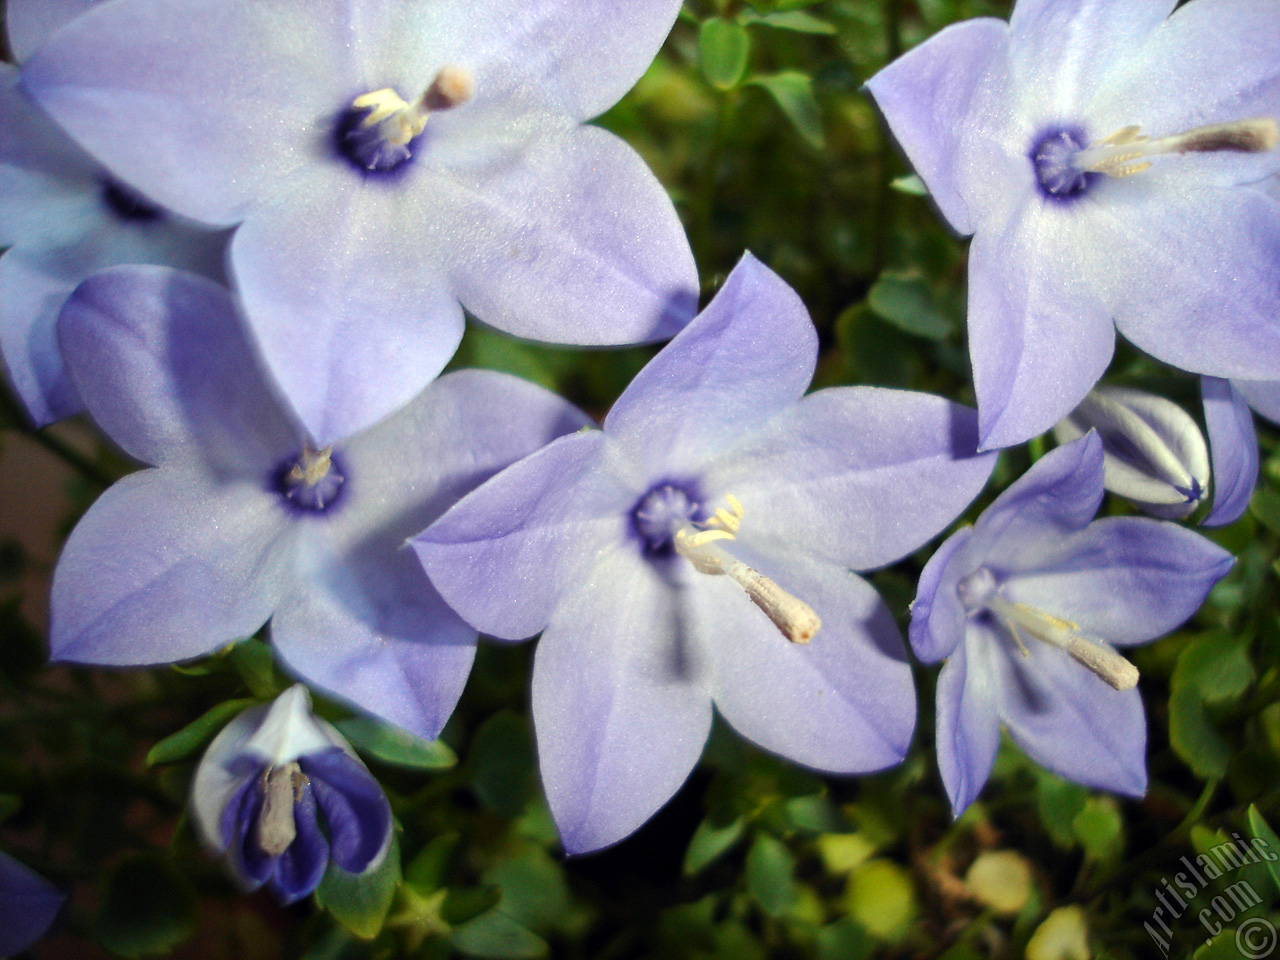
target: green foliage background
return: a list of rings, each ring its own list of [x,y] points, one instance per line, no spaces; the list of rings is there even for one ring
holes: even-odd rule
[[[636,836],[606,853],[565,859],[538,788],[528,713],[529,647],[483,645],[460,709],[438,744],[425,744],[320,701],[386,786],[399,823],[398,858],[360,882],[332,875],[312,902],[284,910],[263,893],[245,898],[199,847],[183,806],[201,747],[234,712],[287,686],[267,645],[252,637],[199,664],[145,671],[96,671],[44,666],[44,640],[31,615],[33,559],[15,539],[0,541],[0,845],[75,894],[59,931],[34,949],[37,956],[373,958],[420,957],[750,960],[757,958],[1145,958],[1161,952],[1147,925],[1181,862],[1238,834],[1280,845],[1266,823],[1280,824],[1280,620],[1277,616],[1280,479],[1275,433],[1262,424],[1263,477],[1247,516],[1212,536],[1239,556],[1238,566],[1182,631],[1136,653],[1149,719],[1150,792],[1139,802],[1093,793],[1039,770],[1007,743],[981,800],[953,823],[933,760],[933,669],[917,668],[920,714],[915,745],[903,765],[872,778],[824,778],[765,755],[718,725],[700,768],[675,800]],[[908,387],[973,402],[964,337],[964,245],[941,225],[860,87],[885,62],[957,19],[1008,14],[1008,3],[965,0],[689,0],[664,51],[633,92],[599,121],[636,146],[670,190],[692,239],[707,297],[748,248],[800,291],[823,338],[818,385],[853,383]],[[654,350],[578,351],[522,344],[473,324],[454,365],[501,368],[545,384],[600,416]],[[1239,957],[1231,931],[1249,917],[1279,922],[1276,865],[1252,864],[1212,882],[1161,935],[1171,956]],[[101,441],[86,452],[76,425],[30,434],[10,401],[3,441],[10,452],[42,443],[79,471],[66,490],[66,528],[125,463]],[[1121,347],[1108,379],[1145,386],[1197,409],[1194,380]],[[872,578],[903,623],[925,552]],[[1198,915],[1240,879],[1259,896],[1213,939]],[[979,509],[1045,450],[1038,442],[1005,453]]]

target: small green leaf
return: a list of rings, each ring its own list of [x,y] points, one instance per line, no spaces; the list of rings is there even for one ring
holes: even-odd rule
[[[761,833],[755,840],[747,856],[746,875],[748,889],[764,911],[771,916],[783,916],[795,901],[796,893],[794,875],[795,865],[794,858],[786,846],[768,834]]]
[[[503,913],[530,930],[539,933],[562,929],[573,921],[572,901],[563,866],[541,848],[530,846],[520,856],[500,862],[486,871],[483,880],[501,887],[502,892],[501,909]]]
[[[1073,820],[1084,808],[1089,796],[1087,790],[1054,774],[1044,773],[1038,776],[1037,792],[1038,808],[1042,824],[1058,846],[1069,848],[1077,845],[1078,837],[1072,827]]]
[[[896,863],[887,859],[876,859],[867,862],[850,876],[845,893],[845,904],[851,915],[875,936],[891,941],[899,939],[906,933],[916,912],[914,888],[908,873]]]
[[[246,685],[254,696],[261,700],[273,699],[281,690],[275,671],[274,653],[266,643],[254,637],[235,643],[230,652],[230,659]]]
[[[415,736],[402,729],[366,716],[357,716],[336,722],[334,726],[357,750],[386,764],[413,770],[429,770],[448,769],[457,763],[456,753],[440,740],[430,741]]]
[[[150,766],[179,762],[186,759],[205,746],[232,718],[256,703],[254,699],[245,698],[221,702],[184,728],[155,744],[147,754],[146,763]]]
[[[331,862],[323,879],[315,894],[318,905],[329,911],[339,923],[357,937],[368,940],[377,936],[385,921],[401,878],[401,864],[398,840],[393,830],[389,848],[382,862],[377,867],[357,875],[348,873]]]
[[[484,960],[536,960],[547,955],[549,951],[546,942],[499,910],[492,910],[454,929],[449,937],[454,946],[461,953]]]
[[[740,817],[723,826],[717,825],[709,819],[702,821],[696,829],[685,855],[683,870],[686,875],[693,875],[698,873],[733,847],[743,836],[745,825],[745,818]]]
[[[756,77],[747,82],[767,91],[800,135],[814,148],[821,149],[825,141],[821,111],[813,91],[811,76],[797,71],[784,71],[773,75]]]
[[[1123,822],[1115,802],[1109,798],[1090,797],[1083,808],[1072,821],[1072,825],[1088,856],[1096,860],[1103,860],[1117,858],[1123,850]]]
[[[1280,492],[1266,487],[1259,487],[1252,496],[1250,503],[1250,513],[1273,533],[1280,534]]]
[[[804,33],[820,35],[832,35],[837,33],[837,27],[809,13],[798,11],[778,11],[755,19],[758,23],[775,28]]]
[[[5,793],[0,795],[0,822],[6,820],[18,811],[22,805],[21,797],[15,794]]]
[[[108,875],[94,927],[99,942],[113,953],[130,958],[156,956],[168,953],[191,936],[196,926],[198,905],[196,896],[187,880],[168,859],[153,853],[130,855],[118,863]]]
[[[949,336],[956,326],[951,319],[938,309],[928,285],[919,277],[906,274],[885,271],[868,293],[868,304],[875,314],[907,333],[933,340],[942,340]]]
[[[435,836],[405,867],[403,873],[404,881],[424,896],[436,891],[443,885],[451,864],[457,851],[461,834],[456,830]]]
[[[450,889],[441,909],[441,917],[452,926],[458,926],[466,923],[495,908],[502,899],[502,892],[499,887],[490,884],[478,887]]]
[[[1261,841],[1267,850],[1259,852],[1266,862],[1266,869],[1279,890],[1280,888],[1280,839],[1260,813],[1255,805],[1250,805],[1248,812],[1250,826],[1256,841]]]
[[[828,925],[819,931],[817,940],[819,960],[865,960],[871,956],[875,945],[863,928],[850,919],[844,918]]]
[[[1241,639],[1216,630],[1196,638],[1181,651],[1171,681],[1170,706],[1170,740],[1175,750],[1197,775],[1205,779],[1222,777],[1235,750],[1233,744],[1220,733],[1209,717],[1206,705],[1228,701],[1241,695],[1253,681],[1253,669]]]
[[[928,196],[928,191],[922,179],[918,175],[912,174],[892,179],[890,184],[893,189],[905,194],[915,196]]]
[[[536,790],[535,765],[532,749],[532,739],[527,721],[509,712],[501,712],[488,719],[477,732],[471,745],[469,763],[473,773],[473,782],[476,793],[485,804],[507,817],[517,817]]]
[[[746,72],[750,51],[750,39],[745,29],[736,22],[720,18],[713,18],[703,22],[699,36],[699,61],[703,74],[711,85],[722,90],[731,89],[739,84]]]

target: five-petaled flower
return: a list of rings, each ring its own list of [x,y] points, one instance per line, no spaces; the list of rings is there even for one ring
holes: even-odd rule
[[[678,789],[700,756],[715,707],[738,732],[767,749],[808,766],[846,774],[880,769],[902,760],[915,723],[915,694],[899,631],[875,590],[853,572],[893,563],[937,534],[978,494],[994,464],[991,455],[977,455],[974,412],[931,395],[872,388],[831,388],[803,398],[816,362],[817,333],[796,294],[748,254],[709,306],[635,377],[599,429],[565,437],[500,474],[460,502],[413,542],[436,588],[468,622],[496,638],[518,640],[542,631],[533,671],[533,711],[543,783],[565,846],[571,853],[598,849],[632,833]]]
[[[1280,379],[1280,203],[1257,183],[1280,168],[1276,119],[1280,114],[1280,7],[1272,0],[1193,0],[1174,11],[1176,0],[1019,0],[1009,23],[987,17],[951,26],[888,66],[867,85],[947,221],[961,234],[973,234],[969,270],[969,337],[984,449],[1017,444],[1049,428],[1075,407],[1106,369],[1114,349],[1113,324],[1144,351],[1183,370],[1223,377]]]
[[[211,225],[235,226],[229,262],[253,332],[273,376],[312,437],[326,446],[372,424],[408,402],[450,360],[463,332],[463,307],[493,327],[521,337],[584,345],[636,343],[668,337],[685,324],[696,308],[697,276],[687,240],[667,194],[633,149],[606,131],[581,124],[615,103],[649,65],[677,15],[680,0],[392,0],[371,5],[347,0],[125,0],[95,7],[61,30],[23,68],[23,85],[67,130],[120,178],[164,206]]]
[[[1114,649],[1146,643],[1167,633],[1189,618],[1234,561],[1229,554],[1203,537],[1173,523],[1134,516],[1092,521],[1103,498],[1103,453],[1100,438],[1092,432],[1047,454],[991,504],[972,527],[963,529],[944,542],[925,567],[912,610],[910,641],[917,656],[928,664],[946,659],[937,686],[937,756],[943,779],[956,815],[973,801],[988,778],[1003,726],[1034,761],[1070,780],[1134,796],[1144,793],[1146,728],[1136,669]]]
[[[50,636],[54,658],[100,664],[153,664],[202,656],[255,631],[270,617],[272,642],[286,664],[302,678],[424,738],[436,737],[459,697],[474,655],[476,632],[454,615],[431,587],[404,541],[491,474],[588,421],[568,403],[532,384],[492,371],[458,371],[436,381],[400,413],[332,448],[317,448],[272,392],[245,337],[230,293],[210,280],[161,268],[123,267],[99,273],[77,288],[58,322],[64,355],[85,403],[105,433],[136,459],[155,466],[123,478],[100,497],[72,532],[54,574]]]
[[[292,903],[312,893],[324,876],[330,860],[342,871],[358,875],[377,867],[389,850],[393,824],[390,806],[380,786],[335,728],[313,715],[307,690],[299,684],[288,689],[272,702],[247,709],[228,724],[211,743],[198,766],[192,786],[192,807],[196,823],[209,849],[224,855],[236,879],[249,891],[267,884],[283,903]]]

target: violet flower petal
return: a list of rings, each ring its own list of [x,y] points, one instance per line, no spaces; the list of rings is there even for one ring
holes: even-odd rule
[[[297,835],[284,852],[274,859],[270,886],[284,904],[294,903],[313,892],[325,874],[330,856],[330,843],[319,826],[314,782],[307,781],[302,786],[294,802],[294,823]]]
[[[390,806],[381,787],[364,766],[337,746],[323,752],[309,754],[299,759],[300,770],[310,779],[315,798],[327,824],[332,857],[337,866],[349,873],[362,874],[387,851],[392,831],[392,816]]]
[[[808,645],[790,643],[729,577],[699,577],[680,594],[689,630],[701,650],[709,650],[714,672],[709,685],[717,709],[737,732],[768,750],[810,767],[838,773],[866,773],[900,763],[909,745],[916,715],[914,687],[901,638],[890,612],[872,586],[844,568],[794,552],[772,556],[752,553],[737,541],[734,554],[815,609],[823,625]]]
[[[621,6],[609,0],[437,0],[431,3],[403,3],[397,30],[419,48],[406,57],[406,66],[419,74],[405,80],[422,86],[442,63],[464,63],[476,71],[476,105],[483,106],[485,100],[520,96],[576,120],[587,120],[603,112],[632,87],[652,61],[673,25],[680,7],[680,0],[637,0]]]
[[[995,454],[978,455],[975,412],[937,397],[913,392],[861,387],[824,389],[799,401],[710,464],[704,476],[707,499],[717,501],[727,493],[738,497],[745,509],[743,538],[821,557],[848,568],[864,570],[894,562],[934,537],[979,494],[995,464]]]
[[[605,468],[608,442],[599,430],[563,438],[506,470],[467,496],[412,541],[430,579],[446,600],[470,625],[499,639],[518,640],[531,637],[545,627],[564,595],[585,580],[598,551],[631,535],[627,513],[639,495]]]
[[[956,592],[956,585],[960,578],[973,570],[960,560],[953,561],[958,551],[962,550],[972,534],[972,527],[963,527],[942,543],[927,562],[920,575],[916,597],[912,604],[909,631],[910,644],[915,655],[924,663],[935,663],[952,656],[964,638],[967,622],[967,615]]]
[[[709,306],[637,375],[613,406],[605,421],[605,431],[637,464],[662,463],[674,474],[694,470],[757,426],[798,401],[813,377],[817,354],[817,335],[804,304],[790,287],[748,252],[733,270]]]
[[[1173,10],[1178,0],[1017,0],[1009,23],[1012,66],[1024,96],[1034,100],[1023,108],[1058,120],[1065,105],[1088,105],[1101,88],[1111,89],[1116,71],[1140,52]]]
[[[61,891],[22,863],[0,851],[0,956],[14,956],[26,949],[45,934],[56,918],[67,897]]]
[[[7,0],[5,9],[6,33],[14,58],[21,63],[34,53],[44,41],[58,29],[89,9],[98,0]]]
[[[1280,202],[1258,189],[1241,187],[1229,190],[1207,189],[1164,197],[1158,206],[1119,190],[1109,205],[1110,236],[1098,239],[1110,271],[1106,285],[1119,330],[1135,344],[1157,358],[1187,371],[1215,376],[1251,379],[1280,379],[1280,328],[1275,319],[1280,297],[1280,265],[1273,252],[1280,247]]]
[[[636,830],[679,789],[698,760],[711,727],[711,701],[704,687],[707,670],[706,653],[682,636],[674,590],[640,554],[625,547],[611,551],[597,561],[593,578],[562,599],[535,650],[532,696],[540,769],[549,804],[568,854],[584,853],[612,844]]]
[[[1212,453],[1214,494],[1212,510],[1203,522],[1205,526],[1216,527],[1232,523],[1241,517],[1247,508],[1259,474],[1258,438],[1247,399],[1252,400],[1244,391],[1248,389],[1244,382],[1237,383],[1210,377],[1201,377],[1201,388],[1205,419]]]
[[[976,226],[965,196],[965,183],[974,173],[965,167],[984,134],[991,135],[980,123],[988,114],[982,105],[1005,94],[1007,84],[1008,28],[1004,21],[992,18],[979,18],[950,26],[888,65],[865,84],[886,117],[896,138],[925,183],[947,222],[961,235],[971,234]]]
[[[1034,464],[1033,468],[1008,487],[983,513],[975,525],[965,554],[977,558],[979,564],[989,560],[1003,570],[1016,571],[1035,567],[1042,557],[1057,547],[1064,536],[1085,527],[1098,511],[1104,495],[1103,484],[1104,461],[1101,440],[1092,430],[1082,438],[1054,449]]]
[[[500,172],[487,168],[440,170],[432,191],[429,216],[443,224],[436,241],[454,248],[466,242],[473,250],[472,256],[455,258],[450,278],[463,305],[486,323],[515,336],[572,344],[597,345],[648,342],[676,335],[696,310],[697,272],[683,229],[662,185],[632,148],[608,131],[587,127],[536,138],[526,145],[519,162]]]
[[[1280,381],[1256,381],[1238,380],[1232,384],[1254,410],[1273,423],[1280,424]]]
[[[261,482],[267,471],[301,447],[301,430],[285,416],[266,383],[239,321],[231,292],[209,280],[167,267],[119,267],[97,273],[76,290],[61,313],[59,333],[63,354],[87,407],[103,430],[129,454],[146,463],[185,465],[228,478],[234,476]]]
[[[1141,695],[1137,687],[1117,692],[1096,676],[1074,662],[1066,652],[1043,643],[1028,644],[1025,657],[1004,638],[1005,654],[995,657],[1001,685],[1000,715],[1014,741],[1037,763],[1055,773],[1082,784],[1132,796],[1142,796],[1147,784],[1145,765],[1146,723]]]
[[[474,658],[477,631],[460,620],[435,592],[412,553],[381,541],[364,550],[365,555],[335,557],[298,586],[274,611],[270,628],[272,643],[288,668],[312,684],[424,739],[436,738],[460,697]]]
[[[264,4],[251,0],[128,0],[94,7],[58,33],[23,67],[23,85],[37,96],[44,108],[98,159],[125,181],[145,187],[145,193],[163,206],[214,226],[231,226],[244,218],[249,208],[291,182],[291,172],[311,162],[315,151],[328,148],[327,138],[335,109],[360,93],[364,78],[355,45],[349,44],[350,13],[344,0],[285,0]]]
[[[938,676],[936,698],[936,739],[939,770],[952,805],[953,815],[958,817],[977,797],[988,779],[999,746],[1001,728],[998,654],[993,645],[997,641],[984,625],[974,623],[969,627],[980,639],[972,645],[961,644],[948,659]]]
[[[267,367],[316,443],[324,447],[365,428],[406,404],[441,371],[456,349],[463,332],[463,312],[442,277],[423,258],[424,237],[442,228],[440,222],[395,191],[361,189],[347,177],[316,175],[279,204],[259,211],[238,229],[231,244],[231,263],[245,306],[245,312]]]
[[[285,591],[292,575],[292,516],[282,507],[278,493],[246,482],[221,484],[202,474],[184,470],[147,470],[124,478],[103,493],[72,531],[56,568],[52,590],[50,640],[53,659],[119,665],[170,662],[206,654],[234,638],[250,635],[265,621]]]
[[[1232,555],[1204,537],[1181,526],[1140,517],[1103,518],[1063,540],[1057,550],[1041,558],[1036,570],[1011,576],[1004,588],[1006,599],[1052,613],[1077,624],[1083,630],[1115,645],[1141,644],[1167,634],[1191,617],[1200,607],[1213,585],[1225,576],[1235,561]]]
[[[1087,287],[1073,281],[1078,270],[1075,223],[1065,222],[1051,204],[1042,209],[1025,208],[1001,231],[989,227],[976,234],[970,248],[970,349],[980,417],[981,449],[995,449],[1020,443],[1050,428],[1075,408],[1106,370],[1113,355],[1115,337],[1109,309]]]

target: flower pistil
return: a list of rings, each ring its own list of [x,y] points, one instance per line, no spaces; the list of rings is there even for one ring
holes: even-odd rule
[[[730,494],[725,497],[729,508],[717,508],[712,518],[700,524],[685,521],[674,525],[673,542],[676,552],[687,559],[701,573],[712,575],[727,575],[744,589],[750,599],[770,620],[790,642],[808,644],[821,627],[821,620],[811,606],[789,593],[772,580],[733,556],[716,542],[734,540],[744,514],[743,506],[737,498]]]
[[[1275,149],[1280,139],[1280,130],[1275,119],[1267,116],[1197,127],[1180,133],[1154,139],[1142,134],[1139,125],[1127,126],[1079,151],[1073,159],[1073,165],[1080,173],[1101,173],[1116,179],[1143,172],[1151,167],[1150,157],[1171,154],[1231,152],[1236,153],[1263,153]]]

